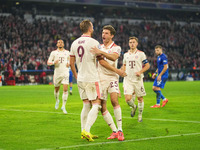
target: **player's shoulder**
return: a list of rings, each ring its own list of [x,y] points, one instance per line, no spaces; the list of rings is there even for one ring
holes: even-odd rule
[[[111,47],[112,48],[120,48],[120,49],[122,48],[118,45],[114,43],[113,44]]]
[[[130,55],[129,49],[128,51],[124,53],[124,56]]]
[[[69,52],[69,50],[65,49],[64,48],[64,52]]]
[[[72,46],[73,45],[79,41],[80,37],[78,38],[72,42]]]
[[[88,40],[92,41],[94,43],[98,43],[99,45],[99,42],[95,39],[91,37],[88,37]]]
[[[120,46],[115,43],[113,43],[113,47],[115,47]]]
[[[87,36],[82,36],[77,39],[82,40],[86,40],[97,41],[97,40],[91,37]]]
[[[166,58],[167,58],[167,55],[163,53],[161,56],[161,57]]]
[[[55,50],[51,51],[52,54],[59,52],[58,51],[56,48]]]
[[[65,49],[64,48],[64,52],[68,54],[69,52],[69,50]]]
[[[74,41],[77,41],[74,43],[79,44],[83,42],[84,44],[85,42],[91,44],[99,44],[99,42],[95,39],[91,37],[80,37]]]
[[[139,50],[136,51],[139,53],[145,53],[143,51]]]
[[[138,55],[142,56],[146,55],[145,54],[143,51],[139,50],[137,50]]]

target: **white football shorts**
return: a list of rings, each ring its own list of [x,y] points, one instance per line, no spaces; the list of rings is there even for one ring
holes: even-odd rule
[[[68,86],[69,82],[69,76],[63,75],[58,76],[60,75],[54,75],[53,82],[54,80],[54,86],[57,87],[58,87],[62,84],[67,84]]]
[[[123,85],[124,91],[124,95],[132,95],[135,91],[136,96],[139,97],[145,96],[146,94],[143,82],[143,79],[141,79],[141,80],[137,82],[133,82],[126,78],[124,78]]]
[[[80,97],[83,101],[85,99],[92,100],[96,100],[97,96],[99,99],[101,96],[101,88],[99,82],[82,82],[78,81],[77,83],[79,91]]]
[[[112,81],[108,81],[104,80],[105,81],[101,81],[102,92],[101,99],[103,100],[107,100],[108,94],[109,93],[113,93],[114,92],[119,93],[119,82],[116,80]]]

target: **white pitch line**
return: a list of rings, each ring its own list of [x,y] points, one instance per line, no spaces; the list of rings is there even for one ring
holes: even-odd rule
[[[5,111],[30,112],[30,113],[51,113],[51,114],[62,114],[63,115],[63,113],[62,112],[54,112],[53,111],[51,112],[51,111],[19,110],[19,109],[2,109],[0,108],[0,110],[5,110]],[[79,115],[74,113],[67,113],[72,115]],[[79,114],[80,115],[80,114]]]
[[[182,122],[195,123],[199,124],[200,122],[200,121],[195,121],[181,120],[177,120],[167,119],[163,119],[149,118],[145,118],[143,119],[150,120],[162,121],[166,121],[177,122]],[[128,119],[132,119],[132,117],[122,117]]]
[[[131,142],[144,141],[158,139],[170,138],[174,137],[187,136],[196,135],[200,135],[200,133],[187,133],[189,134],[184,134],[174,135],[166,136],[150,137],[148,138],[134,139],[129,140],[121,141],[105,142],[97,143],[86,144],[74,145],[59,147],[58,149],[62,149],[75,148],[84,147],[98,145],[114,144],[120,144],[118,143],[122,144],[121,143]],[[43,148],[41,149],[36,149],[39,150],[53,150],[58,148]]]
[[[200,121],[192,121],[182,120],[178,120],[164,119],[156,119],[150,118],[152,119],[148,118],[144,118],[150,120],[162,121],[166,121],[177,122],[183,122],[194,123],[198,123],[199,125]]]
[[[23,112],[38,113],[46,113],[55,114],[59,114],[63,115],[63,113],[61,112],[42,111],[28,110],[13,109],[6,109],[0,108],[0,110],[11,111]],[[178,120],[164,119],[147,118],[143,118],[149,120],[164,121],[179,122],[194,123],[200,124],[200,121],[194,121],[182,120]],[[79,116],[81,114],[71,113],[67,113],[71,115],[75,115]],[[123,118],[130,119],[134,119],[131,117],[121,117]],[[100,114],[99,116],[101,116]]]

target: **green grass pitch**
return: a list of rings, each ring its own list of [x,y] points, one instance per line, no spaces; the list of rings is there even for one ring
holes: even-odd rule
[[[123,119],[123,130],[126,141],[120,142],[116,139],[112,140],[105,139],[110,135],[111,130],[105,122],[100,114],[91,129],[91,133],[98,135],[100,139],[96,139],[93,143],[80,138],[81,129],[80,126],[80,115],[82,107],[82,102],[79,97],[78,89],[75,83],[73,87],[73,95],[69,95],[66,107],[69,114],[64,115],[61,110],[54,110],[55,101],[53,95],[54,85],[22,86],[8,86],[0,87],[0,150],[27,150],[44,149],[48,150],[57,149],[73,149],[77,150],[84,149],[90,150],[109,149],[134,150],[132,149],[149,150],[195,150],[200,149],[200,84],[199,80],[194,82],[167,82],[165,89],[162,92],[169,100],[168,104],[163,108],[152,109],[150,106],[156,104],[155,94],[152,90],[152,82],[145,82],[145,87],[147,94],[144,98],[144,103],[143,122],[138,124],[137,117],[138,111],[133,119],[130,116],[130,110],[131,110],[125,102],[123,93],[119,101],[122,109]],[[113,117],[113,109],[108,98],[108,109]],[[62,96],[62,92],[60,92],[60,101]],[[122,90],[122,84],[120,84],[121,92]]]

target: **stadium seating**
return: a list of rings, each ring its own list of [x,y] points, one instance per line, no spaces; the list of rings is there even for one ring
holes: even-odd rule
[[[54,69],[47,66],[46,63],[50,52],[56,48],[56,41],[60,38],[64,40],[66,49],[69,49],[73,40],[80,36],[79,23],[82,17],[76,16],[48,16],[26,13],[23,16],[19,11],[24,12],[22,7],[15,15],[11,15],[17,10],[7,10],[0,14],[0,25],[2,29],[0,31],[0,46],[0,57],[1,59],[0,64],[1,70],[8,71],[7,67],[9,62],[14,71],[18,68],[21,70],[49,70]],[[135,36],[139,38],[139,48],[145,52],[151,64],[151,69],[156,69],[156,58],[154,55],[154,48],[158,43],[164,47],[164,52],[168,55],[169,65],[170,69],[175,70],[184,68],[189,69],[200,69],[200,37],[199,39],[200,31],[200,23],[195,20],[187,21],[191,18],[186,16],[185,20],[180,21],[172,15],[168,15],[165,21],[159,14],[154,16],[155,19],[161,18],[158,20],[154,20],[151,15],[144,14],[140,11],[136,13],[151,19],[128,19],[128,16],[133,15],[129,13],[125,14],[119,11],[119,18],[100,18],[101,16],[89,18],[94,22],[95,31],[94,38],[101,41],[101,32],[102,26],[109,23],[116,27],[117,33],[114,39],[116,43],[122,47],[122,54],[119,59],[119,66],[122,66],[123,55],[128,49],[128,40],[129,36]],[[9,61],[11,58],[12,62]],[[87,14],[86,10],[85,14]]]

